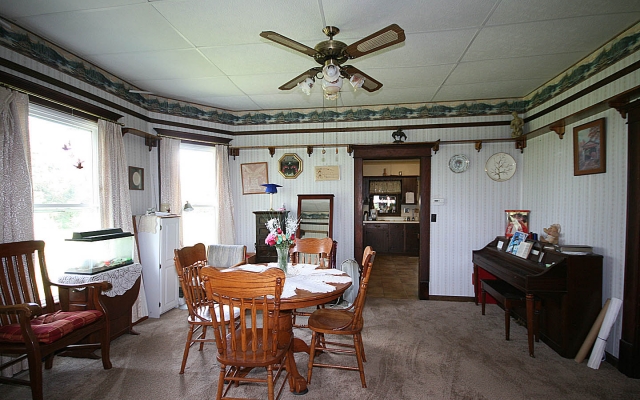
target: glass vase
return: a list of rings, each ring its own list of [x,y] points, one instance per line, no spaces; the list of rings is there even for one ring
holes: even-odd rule
[[[287,273],[288,253],[288,247],[276,247],[277,253],[277,258],[278,266],[285,274]]]

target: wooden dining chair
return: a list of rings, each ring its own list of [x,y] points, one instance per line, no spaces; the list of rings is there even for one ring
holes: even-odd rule
[[[175,265],[189,315],[188,320],[189,327],[180,371],[183,375],[190,349],[196,343],[200,343],[199,351],[203,350],[204,344],[208,342],[215,342],[214,336],[207,338],[207,327],[211,325],[212,316],[200,272],[207,264],[207,254],[204,244],[200,243],[174,250]],[[228,308],[222,306],[225,324],[239,317],[240,313],[237,309],[233,310],[232,318]],[[220,307],[216,305],[213,309],[218,320],[221,314]],[[202,331],[194,338],[198,330]]]
[[[238,324],[224,324],[214,319],[212,323],[218,352],[217,357],[220,367],[216,399],[227,399],[226,395],[232,386],[237,386],[241,382],[255,382],[266,383],[268,388],[268,399],[273,400],[277,381],[283,372],[287,371],[276,397],[280,395],[289,375],[286,366],[288,353],[293,340],[293,334],[279,327],[280,309],[280,299],[285,280],[285,273],[277,268],[270,268],[261,273],[245,271],[223,271],[207,266],[201,270],[204,281],[207,296],[213,301],[230,309],[239,308],[243,317]],[[247,376],[247,369],[266,368],[267,374],[266,378],[253,375]]]
[[[299,263],[312,264],[318,265],[321,268],[335,268],[335,265],[331,265],[331,261],[333,257],[334,241],[330,238],[302,238],[296,240],[295,245],[290,248],[289,251],[291,262],[294,265]],[[296,322],[297,317],[308,317],[312,313],[298,310],[293,310],[292,314],[293,318],[293,326],[297,328],[306,328],[306,324],[300,324]]]
[[[17,356],[10,361],[0,365],[1,370],[26,358],[29,366],[29,380],[18,378],[0,377],[0,383],[27,385],[31,387],[33,400],[43,399],[43,381],[42,360],[46,369],[52,369],[54,356],[58,352],[64,350],[93,351],[100,348],[103,369],[110,369],[112,365],[110,359],[110,336],[107,312],[98,294],[111,288],[111,284],[107,282],[92,282],[84,284],[57,284],[50,281],[47,272],[43,241],[24,241],[0,244],[0,354]],[[58,311],[51,291],[52,285],[68,290],[70,295],[60,299]],[[75,306],[73,302],[75,292],[82,292],[83,302]],[[44,302],[40,296],[37,277],[40,273]],[[86,292],[88,301],[84,301]]]
[[[359,371],[362,387],[366,389],[366,383],[363,363],[366,359],[361,333],[363,328],[364,322],[362,315],[366,297],[366,291],[372,267],[372,260],[375,256],[375,251],[370,251],[363,262],[363,273],[361,277],[359,291],[352,309],[345,309],[325,308],[314,311],[308,321],[308,327],[312,332],[308,369],[307,383],[311,383],[313,367],[335,368],[345,370]],[[358,367],[339,364],[320,363],[315,360],[317,352],[355,355]],[[326,335],[352,336],[353,344],[335,341],[329,341],[325,340]]]
[[[289,251],[292,264],[302,263],[319,265],[322,268],[335,268],[335,265],[331,265],[331,258],[334,240],[330,238],[317,239],[319,238],[303,238],[301,239],[296,239],[295,245],[291,247]]]

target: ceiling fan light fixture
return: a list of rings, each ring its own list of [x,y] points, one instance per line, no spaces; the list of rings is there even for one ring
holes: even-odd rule
[[[303,92],[307,95],[311,95],[311,90],[314,84],[314,80],[313,79],[308,77],[303,81],[299,82],[298,85]]]
[[[334,83],[340,80],[340,66],[333,64],[333,60],[329,60],[325,66],[324,66],[322,71],[324,80],[331,83]]]
[[[355,90],[362,87],[364,83],[365,79],[361,75],[357,74],[353,74],[355,75],[352,75],[349,81],[352,86],[354,89]]]
[[[334,82],[329,82],[325,80],[322,81],[322,85],[325,95],[326,96],[333,95],[337,96],[339,92],[342,87],[342,80],[339,76],[338,79]]]

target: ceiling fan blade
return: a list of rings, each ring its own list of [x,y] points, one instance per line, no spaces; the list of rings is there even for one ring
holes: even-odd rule
[[[369,92],[373,92],[379,90],[383,85],[382,83],[374,79],[353,66],[348,65],[346,66],[342,66],[342,70],[350,76],[356,75],[361,75],[365,79],[362,88]]]
[[[260,33],[260,36],[294,50],[308,55],[314,57],[319,54],[316,50],[312,48],[288,38],[277,33],[272,31],[264,31]]]
[[[301,82],[308,78],[314,78],[318,72],[318,68],[313,68],[308,70],[296,77],[279,87],[279,90],[290,90],[294,88]]]
[[[404,30],[396,24],[392,24],[387,27],[380,30],[344,48],[343,53],[347,54],[350,59],[359,57],[405,41],[405,37]]]

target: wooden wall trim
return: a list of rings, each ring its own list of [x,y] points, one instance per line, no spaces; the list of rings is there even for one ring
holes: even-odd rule
[[[624,288],[622,314],[622,330],[619,345],[619,370],[626,375],[633,378],[640,378],[640,102],[633,102],[637,106],[628,110],[628,154],[627,207],[624,278]]]

